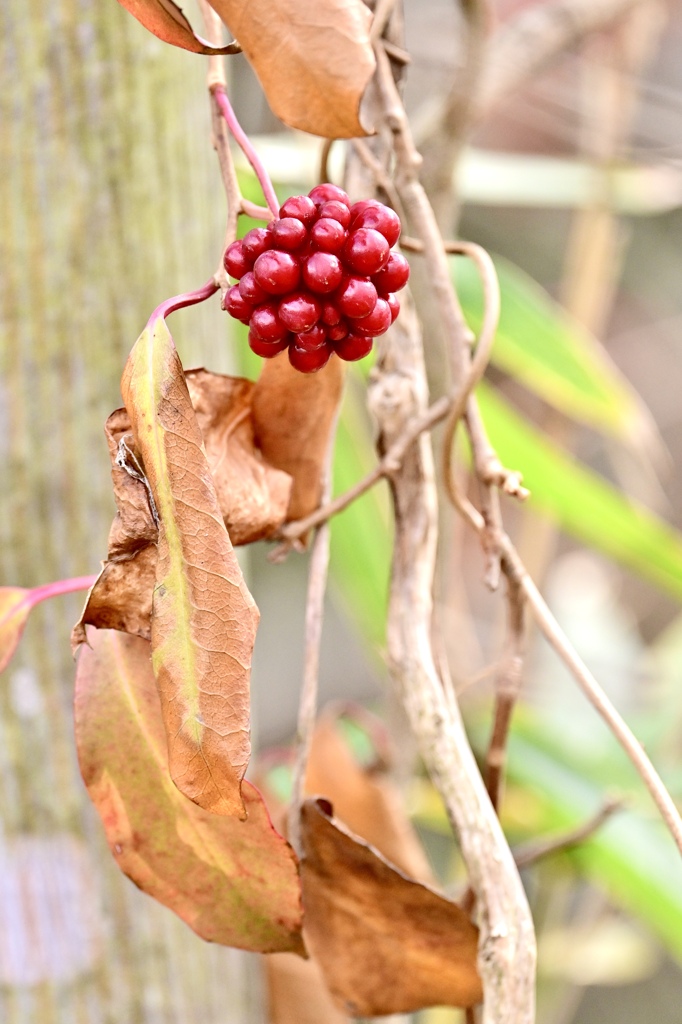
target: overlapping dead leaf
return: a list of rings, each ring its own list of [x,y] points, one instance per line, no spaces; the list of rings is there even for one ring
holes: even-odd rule
[[[374,70],[375,60],[369,39],[370,11],[361,0],[270,0],[209,0],[239,43],[258,76],[272,110],[285,124],[323,137],[346,138],[367,134],[359,119],[360,102]]]
[[[190,23],[181,10],[172,0],[118,0],[122,5],[153,34],[164,41],[193,52],[206,54],[238,52],[239,48],[231,44],[222,48],[215,48],[194,33]]]
[[[301,866],[307,947],[319,964],[332,995],[345,1012],[355,1016],[373,1016],[411,1011],[431,1005],[471,1006],[480,1001],[483,995],[476,967],[478,932],[462,909],[429,888],[404,876],[375,851],[332,818],[331,804],[323,800],[307,800],[302,809],[302,832],[304,856]]]
[[[104,825],[111,850],[119,866],[139,887],[172,909],[206,940],[258,951],[302,950],[300,893],[294,853],[273,828],[258,791],[245,782],[242,792],[248,815],[246,820],[209,814],[182,795],[170,781],[161,709],[151,667],[150,643],[113,631],[95,630],[80,651],[76,679],[75,718],[78,755],[84,780]]]

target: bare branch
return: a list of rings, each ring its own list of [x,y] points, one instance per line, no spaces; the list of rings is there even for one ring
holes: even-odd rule
[[[582,843],[589,838],[615,813],[625,807],[625,800],[620,797],[607,799],[595,814],[584,823],[571,831],[560,836],[530,843],[516,849],[514,853],[516,864],[519,869],[525,868],[548,856],[571,848]]]

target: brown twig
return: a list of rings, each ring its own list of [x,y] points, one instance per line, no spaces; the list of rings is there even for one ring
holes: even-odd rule
[[[493,726],[485,760],[485,777],[486,785],[493,807],[499,812],[508,738],[513,710],[521,689],[523,662],[525,643],[525,600],[523,592],[515,579],[508,577],[508,631],[507,654],[496,684],[495,708]]]
[[[303,678],[299,704],[297,727],[297,751],[293,774],[292,797],[288,817],[288,839],[299,858],[303,856],[300,816],[301,808],[305,795],[305,779],[317,714],[320,651],[330,550],[330,525],[325,521],[319,525],[314,538],[310,557],[305,618],[305,649]],[[335,424],[331,431],[322,484],[322,500],[327,500],[330,494],[335,433]]]
[[[320,183],[329,182],[331,178],[329,166],[329,160],[333,144],[338,140],[333,139],[324,139],[320,150],[319,165],[319,172],[318,179]]]
[[[381,163],[375,156],[367,144],[362,139],[353,139],[352,144],[355,151],[364,165],[371,171],[377,185],[384,191],[393,207],[399,214],[403,213],[402,203],[393,181]]]
[[[622,797],[608,798],[595,814],[584,823],[569,832],[559,836],[540,841],[534,841],[516,849],[513,854],[518,868],[526,868],[546,857],[571,848],[582,843],[589,838],[615,813],[623,808],[626,802]]]
[[[395,5],[396,0],[377,0],[375,5],[372,23],[370,28],[369,39],[373,46],[381,37],[385,30]]]

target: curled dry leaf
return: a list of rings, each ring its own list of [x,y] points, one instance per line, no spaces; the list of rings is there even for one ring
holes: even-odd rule
[[[108,842],[119,866],[140,888],[173,910],[205,940],[262,952],[291,950],[302,954],[300,889],[293,850],[274,830],[259,792],[246,781],[242,791],[248,815],[245,821],[209,814],[182,795],[169,779],[165,736],[159,699],[152,673],[150,643],[115,631],[90,631],[91,646],[81,647],[76,676],[75,711],[76,741],[82,776],[104,825]]]
[[[233,43],[221,48],[216,48],[193,32],[191,25],[179,6],[171,0],[118,0],[124,7],[154,35],[166,42],[196,53],[207,54],[227,54],[240,52],[240,44]]]
[[[251,403],[254,385],[248,381],[198,369],[185,372],[185,378],[202,436],[223,519],[233,544],[249,543],[271,535],[285,519],[292,483],[287,474],[268,465],[255,445],[251,415]],[[116,629],[151,639],[151,607],[156,568],[156,545],[158,530],[152,511],[141,458],[135,447],[127,411],[119,408],[108,418],[105,428],[110,457],[114,496],[118,510],[109,535],[107,560],[96,584],[88,597],[83,614],[72,635],[73,646],[85,641],[84,625]]]
[[[331,817],[331,805],[323,800],[307,800],[302,807],[302,834],[304,857],[301,866],[307,947],[322,969],[327,985],[343,1011],[357,1017],[406,1012],[433,1005],[472,1006],[482,999],[482,989],[476,966],[478,933],[462,908],[397,871],[372,848],[358,839]]]
[[[249,726],[249,677],[258,611],[245,583],[222,518],[201,435],[178,356],[164,319],[156,318],[134,345],[124,370],[121,389],[130,420],[135,449],[139,453],[154,519],[158,525],[157,558],[151,622],[152,659],[166,729],[171,777],[184,794],[209,811],[220,814],[245,814],[240,789],[250,751]]]
[[[375,60],[369,38],[371,15],[367,6],[360,0],[256,0],[210,0],[211,4],[237,39],[257,74],[272,110],[286,125],[328,138],[348,138],[367,134],[359,119],[360,102],[374,70]]]
[[[20,640],[33,604],[30,590],[17,587],[1,587],[0,592],[0,671],[3,671],[11,659]]]
[[[303,374],[294,369],[289,362],[287,352],[265,361],[253,391],[252,410],[255,441],[269,464],[287,473],[294,479],[287,515],[288,520],[297,519],[313,511],[320,503],[324,467],[342,393],[344,376],[344,363],[334,355],[323,369],[314,374]]]

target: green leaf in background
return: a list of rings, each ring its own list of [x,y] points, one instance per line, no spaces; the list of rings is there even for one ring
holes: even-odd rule
[[[523,472],[524,483],[532,491],[527,505],[552,517],[566,531],[660,587],[678,599],[682,599],[682,535],[643,506],[632,501],[594,472],[576,463],[573,457],[545,438],[541,432],[522,419],[491,387],[484,383],[479,386],[477,393],[489,436],[504,465]]]
[[[512,263],[496,256],[495,263],[501,290],[501,313],[499,326],[491,358],[491,362],[566,415],[645,450],[656,444],[655,427],[639,396],[612,362],[601,344],[544,291],[536,282]],[[452,263],[452,273],[466,317],[474,330],[479,329],[482,319],[482,290],[477,270],[470,260],[458,256]]]

